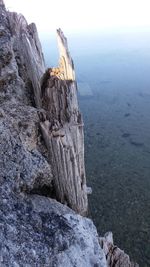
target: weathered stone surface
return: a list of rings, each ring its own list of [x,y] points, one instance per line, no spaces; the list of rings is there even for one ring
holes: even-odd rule
[[[86,266],[88,267],[93,266],[106,267],[106,260],[103,252],[98,243],[97,234],[95,227],[91,221],[73,213],[70,209],[53,200],[35,195],[18,197],[16,195],[9,191],[9,199],[7,190],[8,188],[4,187],[4,190],[1,190],[1,195],[3,198],[0,203],[0,215],[1,219],[0,228],[0,243],[1,247],[0,252],[0,266],[4,267],[8,266],[17,267],[15,266],[50,267],[58,266],[61,267],[66,266],[70,267],[75,266],[83,267]]]
[[[57,32],[58,44],[60,55],[60,63],[58,68],[49,69],[49,77],[47,77],[47,81],[42,88],[42,106],[47,112],[47,120],[43,121],[41,124],[42,133],[48,149],[54,177],[54,184],[57,197],[61,203],[66,203],[74,210],[81,214],[86,214],[87,210],[87,193],[85,172],[84,159],[84,146],[83,123],[81,115],[78,107],[77,94],[77,88],[75,78],[73,62],[69,53],[66,39],[60,29]]]
[[[38,36],[36,27],[34,23],[28,25],[24,17],[21,15],[14,12],[9,12],[7,14],[12,41],[12,43],[14,54],[18,68],[20,72],[19,74],[26,84],[31,83],[34,93],[34,100],[37,107],[41,107],[41,84],[40,86],[41,79],[45,71],[44,57],[43,56],[40,42]]]
[[[51,169],[49,164],[44,156],[40,152],[42,144],[41,144],[39,139],[40,137],[38,129],[39,121],[38,117],[37,112],[34,108],[21,105],[6,103],[8,105],[5,107],[1,104],[0,117],[0,151],[2,152],[0,155],[0,161],[1,177],[5,178],[6,177],[10,179],[16,188],[22,188],[22,190],[31,190],[36,187],[43,187],[44,185],[51,186],[52,177],[51,173]]]
[[[26,74],[26,78],[20,75],[22,65],[17,63],[16,53],[20,56],[22,55],[20,51],[14,48],[14,40],[15,38],[11,31],[10,24],[10,13],[6,11],[4,6],[0,4],[0,18],[2,34],[0,40],[0,51],[2,51],[2,57],[0,57],[0,132],[0,162],[1,178],[7,178],[11,180],[12,185],[16,188],[22,188],[22,190],[31,190],[35,187],[51,186],[52,176],[50,166],[43,152],[45,148],[40,139],[41,137],[39,130],[39,118],[37,109],[31,106],[31,102],[30,95],[34,93],[29,85],[27,88],[27,79],[29,82],[29,78]],[[23,43],[20,44],[23,48]]]
[[[0,5],[4,5],[4,1],[2,0],[0,0]]]
[[[129,257],[124,251],[120,249],[116,246],[113,243],[113,236],[111,232],[107,232],[104,237],[99,239],[101,246],[103,249],[106,256],[107,262],[107,266],[110,267],[139,267],[139,265],[135,263],[131,262]]]
[[[78,109],[76,94],[76,88],[73,64],[67,48],[66,40],[59,29],[62,50],[66,46],[64,57],[58,69],[53,70],[54,75],[48,76],[48,87],[44,86],[44,94],[41,100],[41,78],[44,72],[44,64],[42,52],[34,24],[28,25],[23,16],[6,11],[3,1],[0,0],[0,121],[0,226],[0,267],[61,267],[65,266],[90,267],[107,267],[106,258],[103,250],[100,246],[97,231],[91,220],[82,217],[66,206],[59,203],[55,200],[49,198],[50,195],[55,196],[53,190],[53,183],[60,185],[60,198],[64,203],[66,192],[66,202],[81,213],[85,212],[87,208],[87,200],[83,153],[83,128],[81,116]],[[54,171],[52,176],[47,150],[44,145],[40,129],[40,120],[42,120],[43,134],[51,155]],[[61,170],[65,176],[64,183],[60,184]],[[54,155],[59,158],[59,164],[54,160]],[[55,166],[65,168],[58,171]],[[42,102],[44,109],[40,109]],[[46,103],[46,94],[49,99]],[[65,79],[69,79],[69,84]],[[32,106],[36,105],[38,109]],[[66,186],[68,182],[72,183]]]
[[[98,239],[96,229],[91,221],[76,214],[71,210],[65,206],[49,198],[41,195],[50,195],[53,177],[51,173],[51,167],[48,161],[47,151],[43,143],[39,127],[40,123],[38,113],[43,111],[33,107],[32,94],[37,92],[33,90],[34,84],[27,70],[33,67],[32,60],[22,58],[22,51],[27,39],[26,24],[20,15],[17,19],[17,14],[7,12],[0,1],[0,12],[1,28],[0,47],[1,51],[0,64],[0,125],[0,197],[0,266],[5,267],[19,267],[30,266],[34,267],[75,266],[94,266],[106,267],[106,260],[103,252],[98,243]],[[27,57],[33,59],[33,54],[37,58],[34,48],[28,51]],[[33,44],[36,42],[37,34],[34,31]],[[63,132],[58,135],[64,136]],[[24,38],[20,32],[23,32]]]

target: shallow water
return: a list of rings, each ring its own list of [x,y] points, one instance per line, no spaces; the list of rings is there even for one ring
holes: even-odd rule
[[[144,107],[141,108],[140,97],[132,100],[130,96],[122,96],[116,101],[110,102],[106,96],[101,95],[98,103],[98,96],[88,100],[81,99],[80,104],[84,115],[85,129],[85,150],[86,166],[88,185],[92,187],[93,193],[90,197],[89,201],[90,207],[90,215],[93,219],[100,233],[102,234],[109,230],[113,231],[115,243],[127,252],[143,266],[150,266],[150,143],[149,139],[150,133],[149,117],[150,107],[150,99],[145,98],[141,100]],[[131,114],[127,117],[125,116],[126,112]],[[130,108],[127,104],[130,99]],[[118,105],[122,102],[122,106]]]
[[[150,267],[150,32],[141,33],[105,35],[98,36],[93,38],[87,37],[74,38],[69,40],[73,57],[75,62],[78,83],[79,85],[79,102],[81,110],[83,114],[85,126],[85,153],[87,180],[88,186],[92,186],[93,192],[89,198],[90,214],[96,225],[98,230],[101,235],[108,231],[112,231],[114,235],[114,242],[124,250],[143,267]]]

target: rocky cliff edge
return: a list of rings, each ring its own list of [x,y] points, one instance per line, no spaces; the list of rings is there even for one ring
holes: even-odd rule
[[[46,73],[42,51],[35,24],[28,25],[24,17],[15,13],[11,13],[5,9],[4,2],[0,0],[0,152],[0,193],[1,197],[0,204],[0,267],[19,267],[30,266],[34,267],[73,266],[91,266],[96,267],[117,266],[128,267],[132,266],[128,256],[119,250],[120,256],[116,256],[112,240],[109,235],[104,238],[99,239],[96,229],[91,220],[81,216],[67,206],[71,206],[83,213],[87,210],[87,194],[84,165],[79,163],[79,159],[73,160],[77,154],[83,160],[83,147],[76,149],[76,142],[78,135],[82,141],[83,128],[82,120],[76,104],[76,95],[73,101],[75,105],[72,112],[71,102],[66,102],[67,112],[61,113],[56,111],[59,106],[57,100],[52,102],[52,106],[45,100],[49,97],[57,99],[59,92],[63,95],[65,86],[69,91],[70,79],[75,79],[72,61],[63,70],[65,58],[61,57],[59,68],[61,72],[61,80],[66,80],[68,74],[69,85],[65,82],[60,82],[57,69],[50,70],[50,75],[43,86]],[[59,155],[61,161],[64,151],[65,143],[62,147],[62,139],[64,132],[68,139],[68,143],[73,145],[72,149],[67,148],[69,160],[73,159],[71,170],[76,171],[78,178],[78,185],[73,184],[75,175],[71,172],[70,179],[72,186],[73,194],[80,195],[80,202],[74,197],[68,199],[69,190],[67,186],[61,189],[62,193],[60,198],[66,205],[57,202],[54,198],[59,198],[61,183],[60,185],[61,171],[56,166],[56,160],[49,150],[53,146],[54,153],[63,152]],[[57,90],[56,97],[51,96],[49,88],[53,89],[52,82]],[[70,82],[74,94],[76,89],[75,83]],[[74,96],[67,91],[67,99]],[[73,128],[67,129],[69,122]],[[55,123],[59,116],[59,124]],[[57,181],[56,174],[60,177]],[[51,117],[53,112],[55,117]]]

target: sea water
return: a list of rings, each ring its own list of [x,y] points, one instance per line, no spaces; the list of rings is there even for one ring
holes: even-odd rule
[[[79,104],[84,118],[85,144],[85,157],[87,181],[87,185],[92,187],[93,192],[89,199],[89,215],[93,220],[101,236],[108,231],[112,231],[114,236],[114,243],[127,253],[143,267],[150,267],[150,30],[148,30],[138,31],[107,33],[87,34],[69,36],[69,45],[75,65],[79,92]],[[42,40],[47,66],[54,65],[58,56],[56,53],[56,44],[52,41],[47,45],[49,41]]]

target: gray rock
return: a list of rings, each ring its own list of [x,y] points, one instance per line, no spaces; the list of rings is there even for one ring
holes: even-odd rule
[[[106,267],[106,262],[103,250],[99,247],[96,229],[91,220],[82,217],[76,214],[67,207],[60,204],[56,201],[48,198],[35,195],[18,196],[14,193],[9,191],[9,199],[8,194],[7,187],[1,184],[1,195],[3,198],[0,203],[0,216],[1,220],[0,227],[1,231],[0,232],[0,266],[39,266],[43,267],[64,266],[67,264],[67,266],[93,266]]]
[[[14,12],[8,12],[8,17],[12,38],[12,42],[14,53],[18,67],[20,72],[20,76],[22,77],[26,84],[31,83],[33,91],[32,93],[34,96],[34,100],[37,107],[41,107],[41,79],[45,71],[45,64],[40,42],[38,36],[36,26],[34,23],[28,25],[24,17],[21,15]]]
[[[104,252],[106,256],[107,262],[107,266],[112,267],[138,267],[140,266],[136,263],[131,262],[129,257],[124,251],[120,249],[116,246],[114,245],[113,240],[113,236],[111,232],[109,232],[105,234],[105,236],[99,239],[101,246],[102,247]]]
[[[61,119],[61,124],[56,120],[54,124],[50,125],[52,115],[49,109],[45,105],[41,108],[44,99],[41,98],[41,84],[43,80],[43,74],[45,70],[43,56],[35,25],[34,24],[28,25],[23,16],[6,11],[3,1],[0,0],[0,115],[0,221],[0,267],[61,267],[65,266],[72,267],[107,267],[105,252],[99,244],[99,239],[96,229],[91,220],[76,214],[73,210],[51,198],[56,196],[53,185],[57,178],[52,169],[55,165],[51,166],[52,161],[49,157],[48,152],[44,144],[40,129],[41,119],[45,128],[50,126],[51,132],[50,133],[53,137],[53,145],[57,146],[51,151],[59,154],[60,167],[63,161],[63,149],[58,150],[59,145],[66,146],[69,144],[73,148],[69,148],[70,154],[66,162],[69,166],[72,157],[77,161],[78,165],[76,168],[79,174],[77,182],[77,185],[70,184],[70,193],[77,190],[76,195],[82,203],[83,210],[85,211],[87,201],[85,192],[87,192],[84,169],[83,150],[83,131],[81,123],[81,118],[78,108],[76,94],[75,92],[76,88],[73,63],[68,52],[66,40],[60,30],[58,32],[62,42],[60,46],[61,55],[65,55],[68,61],[64,73],[55,72],[57,77],[57,81],[51,79],[51,85],[58,87],[55,96],[60,97],[58,93],[62,91],[64,95],[63,101],[68,101],[69,107],[66,113],[66,108],[62,108]],[[60,80],[66,79],[66,75],[71,82],[66,89],[66,96],[64,89],[64,80],[62,84]],[[79,190],[81,174],[83,174],[84,181],[83,186],[83,193]],[[65,59],[61,58],[60,66],[64,66]],[[60,107],[57,101],[52,106]],[[58,147],[54,141],[59,138]],[[66,189],[60,188],[64,194]],[[74,166],[67,169],[75,170]],[[60,114],[60,109],[54,115]],[[77,181],[69,179],[72,183]],[[69,122],[65,123],[68,117]],[[65,140],[64,135],[69,139]],[[79,137],[80,142],[76,141]]]
[[[2,56],[0,59],[0,105],[1,106],[0,113],[0,151],[2,152],[0,155],[0,161],[1,177],[8,178],[11,182],[14,188],[18,188],[18,190],[25,190],[30,191],[34,188],[46,186],[51,187],[52,176],[51,172],[51,168],[48,162],[47,156],[44,152],[45,148],[41,140],[41,135],[39,131],[39,121],[38,110],[32,106],[31,95],[30,88],[29,83],[30,77],[22,75],[22,69],[24,65],[23,63],[18,64],[18,60],[22,55],[20,49],[14,48],[14,41],[18,33],[15,27],[19,27],[19,23],[14,25],[12,19],[13,15],[15,16],[14,24],[16,21],[17,14],[8,12],[5,9],[4,5],[0,5],[0,17],[1,27],[0,29],[2,32],[0,40],[0,51],[2,51]],[[35,60],[40,53],[39,51],[34,51]],[[18,40],[18,47],[23,45],[23,41]],[[22,17],[19,15],[21,25],[21,29],[23,28],[22,23]],[[37,33],[35,33],[36,38],[32,37],[37,41]],[[25,30],[28,24],[25,21]],[[11,28],[13,24],[14,26],[13,32]],[[16,35],[13,34],[16,30]],[[17,53],[18,57],[15,57]],[[26,64],[26,69],[28,68]]]
[[[0,49],[1,53],[0,64],[0,165],[0,193],[1,197],[0,202],[0,266],[5,267],[30,267],[74,266],[95,266],[106,267],[106,261],[104,253],[99,244],[96,229],[91,220],[82,217],[78,215],[66,206],[61,204],[56,201],[49,198],[52,188],[53,178],[47,152],[40,131],[40,122],[39,113],[44,115],[46,111],[33,107],[33,102],[32,95],[35,95],[36,106],[40,106],[39,95],[40,97],[40,77],[44,68],[41,49],[38,40],[36,29],[33,24],[28,26],[24,18],[20,15],[6,11],[2,1],[0,1]],[[63,136],[63,132],[58,133]]]

